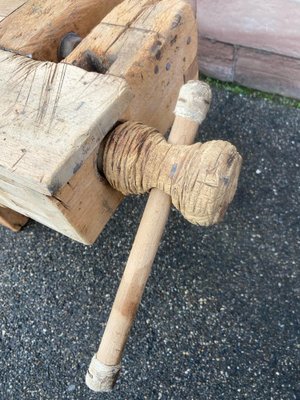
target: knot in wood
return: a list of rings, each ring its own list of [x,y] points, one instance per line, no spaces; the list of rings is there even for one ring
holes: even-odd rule
[[[233,145],[225,141],[212,141],[204,143],[197,143],[190,146],[169,144],[157,130],[138,123],[127,122],[118,126],[106,139],[103,156],[103,171],[110,184],[125,195],[134,194],[142,194],[153,188],[157,188],[170,195],[174,206],[180,211],[187,220],[194,224],[206,226],[219,222],[223,217],[225,212],[235,193],[241,165],[241,157]]]

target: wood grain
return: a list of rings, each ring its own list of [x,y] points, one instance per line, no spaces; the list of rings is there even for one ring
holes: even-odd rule
[[[95,25],[120,1],[83,1],[77,0],[72,2],[50,1],[29,1],[21,7],[24,1],[0,1],[0,14],[4,17],[15,11],[12,15],[0,24],[0,34],[2,47],[8,47],[19,53],[29,54],[38,59],[52,59],[56,61],[57,46],[62,36],[70,30],[74,30],[84,36]],[[8,204],[37,220],[72,237],[85,243],[89,243],[95,239],[102,227],[109,219],[107,213],[108,206],[105,202],[97,201],[98,197],[101,201],[102,186],[108,187],[106,182],[102,183],[97,174],[95,164],[92,168],[88,158],[80,174],[76,173],[71,179],[73,191],[70,201],[70,185],[65,185],[65,189],[59,191],[58,195],[66,198],[71,203],[67,205],[63,200],[57,201],[58,197],[48,198],[43,198],[26,187],[21,190],[26,200],[20,205],[20,201],[16,204],[10,197],[13,193],[6,192]],[[82,176],[82,171],[86,171],[86,165],[93,169],[89,174],[88,184],[81,184],[78,191],[74,190],[78,182],[78,176]],[[96,215],[91,214],[85,219],[79,217],[82,215],[86,216],[87,211],[83,212],[80,205],[90,203]],[[120,195],[112,189],[108,188],[106,192],[110,193],[111,203],[115,204],[115,199],[119,199]],[[27,202],[33,200],[35,207],[28,210]],[[95,159],[98,150],[94,150],[91,158]],[[7,225],[9,225],[10,210],[6,208],[8,215]],[[94,227],[98,222],[98,230],[96,235]],[[67,220],[75,220],[74,227]],[[83,193],[82,187],[90,192]],[[91,230],[85,227],[91,223]],[[68,12],[62,12],[65,6]],[[4,222],[4,210],[1,217]],[[101,212],[96,208],[102,206]],[[90,231],[94,234],[92,240]],[[33,25],[35,29],[31,30]],[[20,189],[16,188],[14,192]]]
[[[104,226],[111,214],[111,207],[115,207],[121,196],[107,185],[104,179],[100,180],[96,166],[96,158],[101,140],[123,113],[131,98],[131,93],[125,81],[121,78],[89,72],[70,65],[38,62],[0,50],[0,62],[2,74],[0,76],[0,94],[2,99],[1,122],[0,184],[0,198],[2,204],[28,216],[77,240],[87,243],[94,241],[98,234],[100,227]],[[110,196],[111,206],[103,198],[98,181]],[[87,161],[91,158],[93,162]]]
[[[215,224],[221,221],[235,193],[241,165],[241,158],[235,147],[229,142],[217,140],[186,146],[168,144],[163,136],[157,131],[139,123],[127,122],[118,126],[107,138],[104,151],[103,168],[105,175],[111,185],[124,194],[141,194],[149,192],[153,188],[157,188],[170,196],[173,204],[189,222],[198,225],[207,226]]]
[[[75,240],[85,244],[92,244],[99,235],[99,231],[103,228],[110,218],[113,211],[117,206],[122,198],[121,194],[109,186],[104,178],[95,173],[96,167],[97,152],[94,152],[79,170],[62,189],[57,192],[54,196],[50,197],[29,188],[25,186],[11,181],[2,177],[0,179],[0,204],[10,208],[31,218]],[[103,193],[103,187],[107,187],[105,193],[110,192],[110,203],[108,204]]]

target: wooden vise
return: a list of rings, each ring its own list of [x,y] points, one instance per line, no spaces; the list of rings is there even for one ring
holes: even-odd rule
[[[1,102],[0,205],[16,211],[85,244],[92,244],[96,239],[118,206],[123,196],[111,187],[97,169],[97,158],[101,141],[113,126],[120,120],[140,121],[165,133],[172,123],[174,106],[180,87],[184,82],[197,77],[197,30],[192,8],[186,1],[161,0],[127,0],[123,1],[99,0],[79,0],[62,2],[58,0],[29,0],[0,23],[0,86]],[[61,40],[69,32],[75,32],[85,37],[72,53],[62,62],[57,64],[57,54]],[[97,73],[100,68],[105,68],[105,75]]]

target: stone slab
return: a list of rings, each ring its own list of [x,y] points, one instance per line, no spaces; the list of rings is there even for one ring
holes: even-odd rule
[[[228,81],[232,82],[234,79],[234,63],[235,51],[234,46],[218,42],[203,38],[200,38],[199,43],[199,65],[201,73],[202,73],[208,76],[212,76],[224,81]]]
[[[236,60],[234,80],[238,83],[249,87],[269,92],[277,93],[286,96],[300,99],[300,60],[290,58],[265,52],[255,51],[251,49],[239,48]]]

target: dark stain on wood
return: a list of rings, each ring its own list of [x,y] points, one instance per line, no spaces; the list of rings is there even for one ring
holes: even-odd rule
[[[182,20],[182,16],[180,14],[176,14],[171,26],[171,29],[176,29],[180,24]]]

